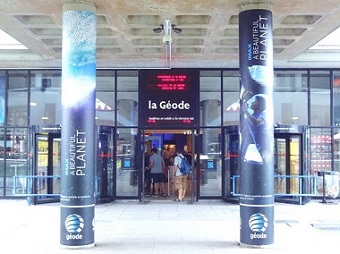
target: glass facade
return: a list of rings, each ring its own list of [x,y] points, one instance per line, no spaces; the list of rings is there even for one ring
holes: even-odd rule
[[[335,126],[340,126],[340,71],[334,71],[333,76],[333,81],[332,79],[333,87],[333,95],[332,99],[333,109],[333,118],[332,125]]]
[[[200,117],[200,126],[221,126],[221,99],[222,101],[221,94],[221,71],[201,71],[200,74]]]
[[[32,114],[30,114],[29,123],[30,125],[53,124],[59,124],[61,121],[61,75],[60,71],[32,71],[29,78],[30,82],[30,98],[29,109]]]
[[[138,71],[118,71],[117,74],[117,126],[138,126]]]
[[[239,78],[239,74],[238,70],[233,70],[229,71],[223,71],[223,106],[222,110],[223,122],[223,126],[232,125],[238,125],[239,123],[239,95],[240,91]]]
[[[138,158],[136,138],[137,136],[137,130],[133,128],[117,128],[117,139],[116,143],[117,147],[117,159],[116,163],[117,177],[117,196],[125,197],[130,196],[138,196],[138,169],[137,171]]]
[[[331,100],[330,96],[331,92],[330,88],[331,86],[331,77],[329,71],[311,71],[309,76],[310,80],[310,126],[329,126],[331,122],[331,110],[330,104]]]
[[[7,106],[7,120],[5,124],[9,126],[25,126],[29,125],[29,99],[29,71],[9,71],[7,76],[8,78],[7,103],[8,104],[4,104]]]
[[[116,95],[115,90],[116,92],[116,85],[115,72],[112,70],[97,70],[96,87],[96,121],[97,125],[103,125],[114,126],[116,117],[115,112],[116,106],[115,101]]]
[[[311,187],[310,192],[318,196],[325,196],[335,198],[339,196],[339,169],[336,167],[337,163],[337,159],[338,149],[337,141],[335,140],[336,136],[332,134],[334,131],[337,133],[338,130],[330,128],[324,127],[311,127],[307,129],[307,166],[310,170],[311,181],[310,186]]]
[[[339,172],[340,172],[340,130],[339,128],[335,128],[333,131],[333,153],[334,159],[333,157],[334,166],[333,164],[334,171]]]
[[[274,72],[274,91],[273,95],[274,109],[274,122],[281,124],[289,124],[308,125],[308,78],[307,71],[283,70],[278,70]]]
[[[291,156],[300,156],[305,162],[303,171],[314,177],[311,181],[309,193],[320,197],[320,172],[339,172],[340,137],[340,70],[277,69],[274,73],[274,121],[276,125],[303,125],[307,128],[302,152],[297,153],[293,141],[290,146]],[[1,70],[0,75],[0,178],[0,197],[14,197],[18,194],[26,192],[27,182],[24,177],[34,175],[33,140],[32,125],[61,125],[61,70]],[[115,154],[111,156],[110,177],[115,176],[114,191],[108,189],[108,195],[116,195],[122,197],[133,197],[139,194],[138,171],[141,163],[139,154],[138,138],[143,126],[138,126],[139,104],[139,70],[122,70],[106,69],[97,71],[96,100],[96,125],[114,127],[114,136],[109,139],[116,144]],[[228,172],[224,172],[226,167],[224,160],[230,146],[221,144],[229,140],[223,136],[223,128],[239,124],[239,73],[237,69],[205,69],[199,71],[199,125],[196,132],[201,137],[199,163],[202,167],[198,192],[199,197],[220,197],[226,194],[226,189],[231,190],[231,186],[223,186],[223,182],[228,183]],[[208,172],[204,166],[207,158],[212,159],[214,167]],[[286,182],[276,187],[283,193],[287,188]],[[298,192],[293,179],[290,183],[292,193]],[[291,164],[291,174],[297,173],[297,168]],[[277,148],[281,146],[278,139]],[[128,169],[129,165],[133,170]]]

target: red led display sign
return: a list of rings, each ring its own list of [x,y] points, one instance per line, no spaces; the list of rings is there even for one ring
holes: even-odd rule
[[[198,125],[198,114],[199,110],[198,105],[198,73],[196,70],[178,69],[174,69],[170,70],[140,70],[139,91],[140,98],[139,99],[140,125],[147,127],[165,127],[169,126],[174,127],[193,127]]]
[[[187,75],[169,75],[160,74],[160,75],[148,77],[147,84],[148,85],[147,90],[163,90],[168,91],[181,90],[185,90],[187,79]]]

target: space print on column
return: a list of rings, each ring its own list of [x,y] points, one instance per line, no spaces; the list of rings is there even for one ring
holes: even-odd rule
[[[240,161],[241,165],[240,172],[240,195],[239,200],[240,204],[241,226],[241,242],[252,245],[264,245],[273,243],[273,218],[274,214],[273,210],[274,196],[273,176],[274,171],[273,156],[274,137],[273,128],[273,105],[272,101],[273,83],[273,45],[272,22],[272,15],[270,11],[263,9],[251,9],[240,12],[239,16],[240,46],[239,44],[240,56],[240,136]]]
[[[95,199],[94,195],[95,161],[95,138],[94,134],[96,73],[96,15],[94,11],[67,9],[64,5],[63,22],[63,52],[62,85],[62,146],[61,161],[62,165],[61,180],[61,193],[60,197],[61,205],[61,230],[60,241],[62,245],[75,246],[92,245],[94,242],[94,213]]]

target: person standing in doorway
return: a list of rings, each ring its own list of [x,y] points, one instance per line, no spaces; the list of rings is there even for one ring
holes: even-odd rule
[[[162,157],[163,157],[165,162],[165,166],[168,167],[170,164],[171,153],[170,152],[170,147],[168,146],[166,147],[164,147],[164,149],[162,153]]]
[[[173,169],[174,173],[174,177],[175,181],[174,182],[175,190],[179,191],[178,192],[178,198],[177,198],[173,201],[177,201],[180,202],[184,200],[186,192],[187,184],[187,175],[185,175],[181,172],[179,167],[180,167],[183,158],[184,158],[183,154],[183,150],[179,150],[178,148],[177,153],[177,155],[174,160],[174,165]]]
[[[152,154],[150,158],[149,168],[151,171],[151,176],[153,181],[154,189],[155,193],[153,194],[158,195],[163,194],[162,191],[165,190],[164,180],[164,176],[163,171],[164,173],[165,165],[164,160],[162,156],[158,154],[158,152],[157,148],[153,148],[152,150]]]

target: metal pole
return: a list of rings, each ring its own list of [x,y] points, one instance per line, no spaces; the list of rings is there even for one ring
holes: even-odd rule
[[[168,196],[170,196],[170,165],[168,165],[167,176],[167,183],[168,181],[167,192]]]
[[[195,131],[193,131],[191,132],[192,138],[191,137],[192,141],[191,162],[191,197],[191,202],[192,204],[195,200],[196,189],[196,185],[195,183],[197,179],[196,176],[195,157],[194,159],[195,151]]]

